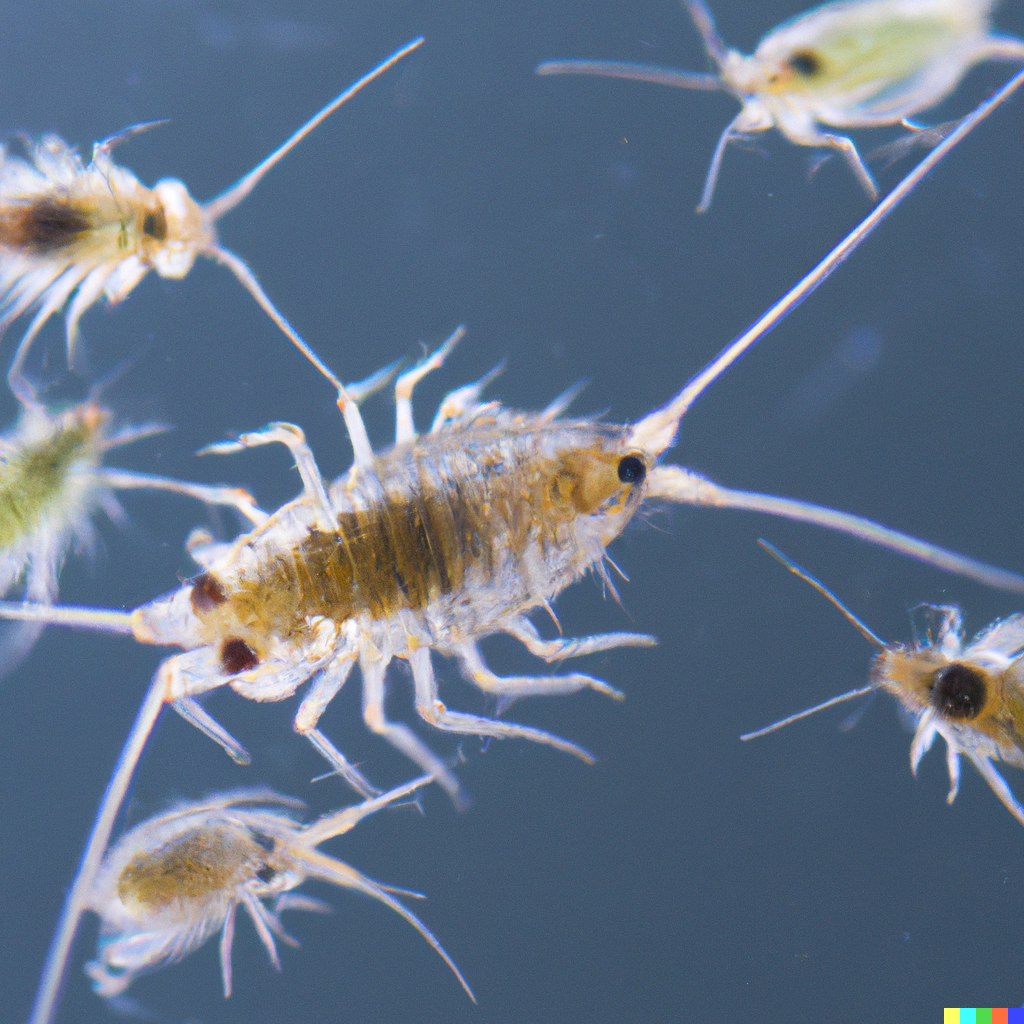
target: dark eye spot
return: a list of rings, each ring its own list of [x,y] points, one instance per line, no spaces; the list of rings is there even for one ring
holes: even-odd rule
[[[982,673],[966,665],[954,663],[935,674],[931,691],[931,702],[938,712],[947,718],[955,720],[968,720],[976,718],[984,708],[986,697],[986,682]]]
[[[240,638],[232,638],[225,641],[221,650],[221,661],[223,670],[226,675],[233,676],[256,667],[259,663],[258,655]]]
[[[223,603],[227,599],[222,586],[216,577],[209,573],[204,573],[194,579],[190,596],[190,601],[193,611],[197,614],[202,614]]]
[[[262,882],[268,884],[276,877],[277,872],[273,867],[265,863],[256,873],[256,877]]]
[[[642,483],[646,474],[646,467],[643,461],[635,456],[629,455],[622,458],[618,465],[618,477],[621,482],[629,484],[637,484]]]
[[[142,231],[144,235],[151,237],[158,241],[164,241],[167,236],[167,227],[166,218],[163,209],[160,208],[154,211],[150,211],[146,213],[143,220]]]
[[[271,836],[263,832],[254,829],[250,829],[250,835],[253,841],[263,849],[266,853],[272,853],[276,846],[276,840]]]
[[[810,77],[821,71],[821,61],[818,55],[812,51],[806,50],[799,50],[790,55],[787,62],[790,68],[797,74],[804,77]]]

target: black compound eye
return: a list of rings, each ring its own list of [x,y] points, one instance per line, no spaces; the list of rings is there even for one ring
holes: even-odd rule
[[[787,62],[790,68],[797,74],[804,77],[813,76],[821,70],[821,61],[817,54],[808,50],[800,50],[790,55]]]
[[[620,460],[617,471],[619,480],[627,484],[640,484],[646,476],[646,466],[640,458],[628,454]]]
[[[982,712],[986,699],[986,682],[983,674],[977,670],[962,664],[954,663],[935,674],[931,691],[931,702],[938,712],[948,719],[957,720],[968,720],[976,718]]]

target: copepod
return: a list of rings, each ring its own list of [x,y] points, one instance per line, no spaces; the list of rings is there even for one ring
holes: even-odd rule
[[[966,642],[961,611],[955,606],[920,605],[910,611],[916,639],[911,644],[887,643],[879,638],[822,583],[763,539],[760,546],[829,600],[879,652],[872,660],[869,683],[741,737],[744,741],[766,735],[828,707],[881,690],[893,695],[914,724],[914,736],[910,751],[911,771],[916,775],[919,762],[938,736],[946,741],[950,789],[946,800],[952,805],[958,792],[961,754],[969,759],[1014,818],[1024,825],[1024,809],[993,762],[1002,761],[1024,769],[1024,614],[1018,613],[994,622]]]
[[[821,129],[874,127],[901,124],[917,129],[908,119],[945,99],[974,65],[990,60],[1024,62],[1024,40],[991,31],[990,15],[995,0],[844,0],[823,4],[789,20],[766,34],[750,56],[726,46],[718,34],[710,11],[702,0],[684,0],[718,74],[705,74],[652,65],[600,60],[550,60],[537,65],[537,74],[585,74],[642,81],[691,89],[729,91],[742,103],[742,109],[722,133],[715,148],[697,211],[702,214],[710,207],[725,149],[730,142],[775,127],[794,144],[831,149],[843,156],[870,199],[878,198],[877,184],[850,138]]]
[[[37,310],[16,351],[7,379],[22,403],[34,404],[34,392],[22,370],[31,343],[48,319],[67,305],[65,317],[68,360],[73,363],[80,316],[103,296],[110,305],[123,301],[152,269],[164,278],[185,278],[198,256],[206,256],[226,266],[294,345],[337,387],[338,381],[274,305],[245,261],[219,243],[216,223],[244,200],[267,172],[301,140],[357,92],[422,44],[422,37],[403,46],[332,100],[269,156],[220,195],[205,203],[198,203],[179,179],[163,179],[149,189],[129,170],[114,163],[111,154],[116,145],[162,121],[132,126],[95,145],[91,162],[85,165],[73,147],[54,134],[34,142],[26,139],[27,160],[0,149],[0,334],[32,307]]]
[[[755,511],[834,529],[995,586],[1024,593],[1024,577],[977,562],[856,516],[800,501],[725,488],[682,466],[660,464],[689,408],[708,387],[821,284],[966,135],[1024,84],[1023,71],[957,125],[824,259],[664,405],[632,425],[616,426],[594,418],[564,419],[572,390],[538,413],[517,412],[480,398],[493,373],[446,396],[427,434],[416,435],[411,398],[418,380],[439,367],[463,331],[396,380],[396,444],[375,454],[357,404],[389,376],[381,373],[355,388],[339,387],[338,403],[354,450],[352,469],[327,486],[298,427],[279,423],[212,448],[221,453],[274,442],[287,445],[303,483],[303,493],[235,541],[192,548],[204,571],[175,590],[130,612],[0,602],[0,618],[134,635],[139,641],[186,648],[162,662],[149,685],[103,797],[44,965],[30,1023],[52,1022],[74,938],[134,772],[165,703],[240,760],[246,752],[195,699],[224,684],[257,701],[285,699],[311,678],[294,725],[352,787],[371,800],[378,792],[317,728],[319,718],[359,661],[365,721],[459,799],[461,787],[449,768],[406,724],[388,720],[383,710],[388,662],[402,658],[412,670],[415,709],[428,724],[456,734],[535,740],[587,757],[581,747],[533,727],[451,711],[439,700],[431,653],[455,657],[468,680],[499,699],[593,689],[616,696],[610,685],[585,673],[500,677],[487,669],[477,642],[491,633],[508,633],[548,663],[622,647],[651,645],[653,638],[636,632],[544,640],[529,617],[587,571],[603,575],[607,548],[644,503],[660,501]]]
[[[246,491],[238,488],[210,486],[144,473],[130,472],[103,464],[108,452],[166,428],[153,424],[112,428],[113,415],[94,399],[62,409],[48,409],[41,405],[24,406],[15,424],[0,435],[0,593],[6,596],[19,587],[26,599],[49,604],[57,598],[59,574],[66,558],[71,551],[90,551],[95,545],[94,515],[102,509],[115,524],[127,520],[114,492],[133,488],[169,491],[197,499],[209,505],[226,505],[236,508],[254,525],[266,518]],[[26,654],[40,633],[38,624],[22,623],[3,639],[4,659],[0,674],[11,670]]]
[[[138,977],[185,958],[219,931],[219,949],[224,997],[232,992],[232,949],[237,909],[245,909],[274,967],[281,970],[275,937],[290,945],[299,945],[283,928],[280,915],[286,910],[331,911],[328,903],[292,891],[309,878],[366,894],[395,911],[415,928],[448,965],[474,1003],[475,997],[453,961],[430,931],[393,893],[415,896],[419,894],[381,884],[317,848],[327,840],[346,833],[367,816],[407,796],[433,780],[428,775],[304,825],[295,819],[302,802],[262,789],[226,792],[201,801],[182,803],[139,824],[123,835],[108,851],[89,897],[89,908],[101,918],[97,958],[85,966],[97,994],[109,998],[120,996]]]

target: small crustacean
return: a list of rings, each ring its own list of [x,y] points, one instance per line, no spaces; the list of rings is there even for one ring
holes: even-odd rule
[[[7,595],[22,583],[24,598],[49,604],[57,598],[59,573],[70,550],[90,550],[95,538],[92,517],[100,508],[117,523],[126,517],[113,493],[117,490],[145,488],[174,492],[211,504],[233,506],[255,525],[266,518],[245,490],[181,481],[146,473],[129,472],[102,464],[108,452],[165,428],[158,425],[144,425],[111,430],[111,413],[93,399],[67,408],[49,410],[40,405],[24,407],[15,425],[0,435],[0,594]],[[19,623],[14,633],[3,636],[3,663],[0,674],[10,671],[28,651],[42,629],[38,623]]]
[[[429,434],[416,436],[411,399],[417,382],[440,365],[462,331],[396,382],[396,445],[375,455],[357,401],[382,380],[379,375],[357,389],[339,387],[338,401],[354,450],[354,465],[328,488],[298,427],[279,423],[214,449],[223,451],[280,441],[289,448],[304,485],[303,493],[236,542],[192,548],[204,570],[198,577],[132,612],[0,602],[0,618],[132,634],[143,642],[181,646],[185,652],[164,659],[146,692],[99,808],[40,980],[30,1024],[51,1022],[77,927],[139,760],[164,705],[168,703],[240,761],[245,751],[195,700],[223,684],[254,700],[283,700],[311,679],[294,725],[356,790],[371,798],[377,792],[316,727],[322,713],[359,661],[365,721],[457,796],[460,786],[450,770],[406,724],[388,720],[383,706],[388,662],[400,657],[411,667],[416,710],[428,724],[456,734],[529,738],[586,756],[573,744],[528,726],[451,711],[439,700],[431,653],[456,657],[468,679],[496,698],[569,693],[587,687],[614,695],[610,685],[585,674],[498,677],[484,663],[477,642],[489,634],[507,632],[547,662],[654,641],[641,633],[544,640],[528,617],[586,572],[602,573],[606,549],[645,502],[657,500],[762,512],[835,529],[993,585],[1024,593],[1024,579],[848,514],[799,501],[724,488],[679,465],[659,465],[688,409],[714,381],[819,286],[967,134],[1024,84],[1023,71],[965,119],[826,257],[666,404],[632,425],[615,426],[593,418],[563,419],[572,391],[540,413],[517,412],[479,400],[489,377],[452,392],[442,403]]]
[[[336,97],[268,157],[219,196],[203,204],[197,203],[180,180],[165,178],[149,189],[129,170],[114,163],[110,155],[116,146],[160,121],[132,126],[94,146],[92,161],[86,166],[73,148],[54,134],[26,144],[28,161],[0,150],[0,336],[19,317],[35,306],[36,313],[19,344],[9,374],[10,385],[23,404],[34,404],[34,393],[22,370],[31,343],[48,319],[69,303],[65,319],[69,362],[73,361],[80,316],[103,296],[111,305],[125,299],[151,269],[166,278],[185,278],[198,256],[207,256],[226,266],[298,349],[337,387],[338,381],[273,304],[246,263],[218,242],[217,222],[244,200],[270,168],[348,99],[423,43],[420,37],[403,46]]]
[[[455,964],[430,931],[393,893],[416,894],[383,885],[318,849],[321,843],[348,831],[369,814],[408,796],[433,779],[427,776],[304,825],[294,818],[302,803],[266,790],[244,790],[217,794],[205,800],[180,804],[132,828],[108,851],[89,897],[89,906],[101,919],[97,958],[85,966],[98,994],[107,998],[121,995],[137,977],[183,959],[219,931],[221,968],[225,998],[233,991],[231,955],[237,908],[245,909],[274,967],[281,968],[274,936],[290,945],[298,945],[284,929],[279,915],[288,910],[330,911],[323,901],[292,892],[308,878],[359,891],[383,903],[408,921],[444,959],[474,1003],[475,997]]]
[[[826,597],[880,652],[872,661],[869,683],[741,737],[744,741],[760,737],[831,706],[880,690],[893,694],[914,723],[915,731],[909,757],[913,774],[938,735],[946,742],[950,789],[947,800],[952,804],[958,792],[961,754],[969,758],[1010,813],[1024,825],[1024,809],[993,762],[1002,761],[1024,769],[1024,614],[1018,613],[993,623],[965,643],[961,610],[952,606],[920,605],[912,611],[916,638],[912,644],[885,643],[817,579],[765,541],[760,544],[786,567]]]
[[[819,128],[861,128],[907,123],[908,118],[933,107],[950,94],[973,65],[990,60],[1024,62],[1024,39],[991,32],[990,16],[995,0],[844,0],[823,4],[778,26],[762,38],[751,56],[725,46],[703,0],[683,0],[719,73],[709,75],[660,66],[613,61],[553,60],[538,64],[537,74],[585,74],[636,80],[691,89],[732,91],[743,107],[718,138],[697,212],[705,212],[710,205],[727,143],[774,127],[797,145],[828,148],[843,155],[870,199],[878,197],[877,185],[851,139]]]
[[[528,617],[589,570],[604,575],[605,550],[645,501],[658,500],[749,509],[815,523],[872,540],[996,585],[1024,592],[1024,578],[982,565],[850,515],[792,500],[728,490],[683,467],[656,464],[670,445],[693,392],[687,390],[631,427],[608,425],[593,419],[562,419],[568,396],[539,413],[523,413],[479,401],[484,379],[447,396],[428,435],[416,436],[410,399],[416,382],[441,364],[464,330],[460,327],[441,348],[398,378],[396,446],[374,454],[355,401],[345,415],[356,456],[351,471],[327,486],[299,427],[279,422],[206,450],[221,453],[277,442],[288,446],[303,483],[302,494],[235,541],[193,549],[205,570],[173,591],[130,612],[2,604],[0,616],[130,633],[140,642],[185,648],[158,668],[154,689],[189,721],[241,760],[243,749],[195,699],[224,685],[255,701],[279,701],[312,679],[293,725],[362,796],[378,792],[318,728],[320,718],[357,663],[361,672],[364,721],[461,800],[460,785],[451,771],[409,727],[385,715],[386,677],[392,659],[406,660],[411,668],[416,712],[429,725],[457,734],[534,740],[591,759],[580,746],[533,727],[451,710],[439,698],[431,652],[457,659],[464,677],[497,699],[592,690],[620,697],[605,681],[583,674],[499,677],[486,666],[478,641],[494,633],[507,633],[549,663],[626,646],[649,646],[655,639],[635,632],[544,640]]]

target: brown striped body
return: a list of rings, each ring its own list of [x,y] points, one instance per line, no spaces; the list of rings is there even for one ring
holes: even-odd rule
[[[505,412],[487,422],[429,435],[381,454],[373,475],[355,470],[332,487],[338,528],[327,532],[309,524],[309,504],[301,500],[286,507],[191,585],[190,604],[203,640],[210,645],[240,638],[261,662],[277,642],[307,643],[314,624],[326,619],[338,626],[353,618],[383,624],[403,612],[411,612],[430,629],[433,646],[492,632],[508,616],[540,605],[602,559],[605,547],[631,517],[641,489],[620,481],[616,471],[627,441],[624,429],[587,423],[547,423]]]

